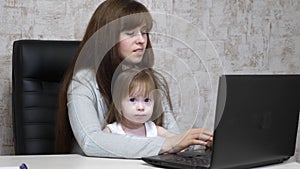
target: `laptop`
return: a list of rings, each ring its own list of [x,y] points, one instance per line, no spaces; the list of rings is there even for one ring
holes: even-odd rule
[[[256,167],[283,162],[293,156],[295,151],[296,142],[300,105],[300,75],[221,75],[219,83],[216,112],[214,126],[214,141],[211,151],[191,152],[186,152],[174,154],[165,154],[141,158],[146,162],[155,166],[167,168],[210,168],[214,169],[225,168],[245,168]]]

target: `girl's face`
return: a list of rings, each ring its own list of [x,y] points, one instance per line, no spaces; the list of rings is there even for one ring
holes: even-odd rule
[[[145,97],[142,95],[136,95],[136,94],[132,96],[126,96],[123,100],[122,98],[121,105],[122,113],[125,119],[132,123],[144,123],[150,119],[153,113],[154,101],[152,97]]]
[[[118,51],[121,56],[122,59],[125,59],[126,62],[133,64],[137,64],[141,62],[146,49],[148,37],[147,38],[146,25],[142,25],[140,26],[135,28],[135,29],[123,31],[120,34],[120,39]]]

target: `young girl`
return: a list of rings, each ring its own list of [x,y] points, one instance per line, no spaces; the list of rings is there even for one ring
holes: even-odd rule
[[[124,71],[117,77],[114,83],[112,92],[113,98],[113,102],[108,113],[106,121],[108,123],[103,131],[112,133],[139,136],[153,137],[160,136],[169,137],[174,135],[165,129],[166,128],[161,127],[162,123],[163,113],[163,109],[161,99],[162,92],[160,91],[158,83],[158,79],[159,73],[150,68],[140,69],[133,68]]]

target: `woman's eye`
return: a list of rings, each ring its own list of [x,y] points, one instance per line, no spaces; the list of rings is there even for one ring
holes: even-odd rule
[[[136,32],[132,31],[131,33],[131,31],[129,32],[124,33],[128,36],[134,36],[140,34],[138,32]],[[140,33],[142,35],[146,35],[147,33],[147,31],[141,31]]]
[[[131,36],[132,36],[136,33],[132,32],[126,32],[126,35]]]
[[[129,101],[131,102],[135,102],[137,100],[134,98],[130,98]]]

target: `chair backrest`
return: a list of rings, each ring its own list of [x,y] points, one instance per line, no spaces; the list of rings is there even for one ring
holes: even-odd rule
[[[62,41],[40,40],[20,40],[14,42],[13,47],[12,72],[12,110],[13,118],[14,140],[15,154],[19,155],[32,154],[50,154],[54,153],[54,142],[55,114],[57,110],[58,96],[60,82],[70,62],[76,54],[80,41]]]

